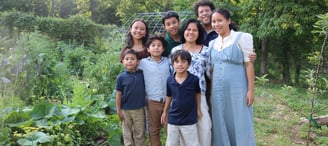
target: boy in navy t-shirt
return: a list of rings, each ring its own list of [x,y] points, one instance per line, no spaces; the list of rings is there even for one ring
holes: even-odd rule
[[[168,77],[167,82],[167,95],[164,110],[161,119],[162,123],[168,122],[166,146],[175,146],[179,145],[184,146],[199,146],[198,134],[197,129],[197,117],[201,119],[202,115],[200,108],[200,90],[199,81],[198,77],[188,72],[187,69],[189,68],[191,61],[191,56],[189,52],[182,50],[178,50],[172,54],[171,59],[175,71],[174,75]]]
[[[144,108],[146,103],[145,100],[145,88],[144,77],[142,71],[137,69],[137,65],[139,64],[138,53],[130,48],[123,53],[123,57],[122,62],[126,70],[123,73],[119,74],[116,80],[116,105],[117,113],[122,123],[124,145],[145,146],[145,127]]]

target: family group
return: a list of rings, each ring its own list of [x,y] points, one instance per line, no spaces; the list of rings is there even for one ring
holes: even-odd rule
[[[252,105],[254,101],[254,63],[256,56],[254,52],[252,35],[245,32],[237,31],[237,26],[231,19],[230,11],[224,8],[216,9],[212,1],[202,0],[194,4],[194,11],[197,19],[187,19],[180,25],[179,15],[173,11],[166,11],[162,17],[162,24],[166,34],[157,34],[149,35],[147,23],[139,19],[132,22],[126,37],[126,42],[120,54],[120,60],[124,67],[124,72],[118,75],[116,81],[116,104],[117,114],[122,124],[124,146],[146,146],[145,137],[146,129],[149,129],[150,146],[162,146],[160,130],[164,127],[167,136],[165,142],[166,146],[256,146],[254,133]]]

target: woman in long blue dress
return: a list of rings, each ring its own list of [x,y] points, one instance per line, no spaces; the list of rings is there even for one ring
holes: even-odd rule
[[[247,56],[252,53],[253,45],[252,34],[241,32],[237,32],[235,26],[232,22],[229,10],[222,8],[213,12],[211,16],[211,22],[213,29],[220,35],[214,40],[209,43],[210,55],[210,62],[213,68],[212,75],[212,101],[213,141],[212,145],[217,146],[252,146],[256,145],[253,127],[253,114],[252,105],[254,101],[254,66]]]

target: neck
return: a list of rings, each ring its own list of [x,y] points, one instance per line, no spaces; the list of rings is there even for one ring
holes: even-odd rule
[[[136,72],[136,68],[132,69],[127,69],[128,72]]]
[[[220,34],[222,38],[224,38],[228,36],[229,36],[231,31],[229,30],[224,33]]]
[[[176,41],[180,41],[179,33],[175,34],[177,35],[173,35],[169,34],[172,39]]]
[[[195,53],[199,53],[201,48],[201,46],[197,44],[195,43],[197,42],[187,42],[183,44],[183,49],[187,51]]]
[[[182,72],[177,72],[175,75],[176,78],[183,78],[187,77],[188,73],[189,72],[186,71]]]
[[[210,32],[211,32],[212,28],[211,24],[203,24],[203,27],[207,34]]]
[[[143,46],[142,40],[135,40],[134,38],[133,42],[134,41],[132,48],[133,49],[137,51],[142,51],[144,48],[144,44]]]
[[[152,60],[153,60],[157,62],[159,62],[162,58],[162,56],[151,56]]]
[[[197,46],[196,42],[186,42],[182,45],[184,45],[184,47],[192,48],[196,46]]]
[[[142,39],[133,39],[134,46],[135,45],[142,45]]]

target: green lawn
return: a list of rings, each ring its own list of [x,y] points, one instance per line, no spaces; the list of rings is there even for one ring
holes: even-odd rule
[[[302,89],[298,89],[291,87],[275,85],[270,85],[270,87],[266,87],[256,86],[255,97],[256,97],[254,105],[254,115],[256,140],[258,146],[281,146],[302,145],[306,145],[308,140],[307,135],[308,129],[308,124],[299,124],[301,117],[309,116],[309,110],[311,106],[310,98],[306,97],[306,90]],[[309,145],[328,145],[327,134],[328,136],[328,130],[326,126],[322,126],[320,131],[320,129],[313,128],[314,132],[311,132],[311,136]],[[317,99],[316,101],[317,113],[313,116],[325,115],[328,113],[327,109],[328,101],[327,96],[326,99]]]

